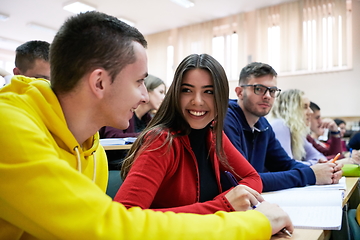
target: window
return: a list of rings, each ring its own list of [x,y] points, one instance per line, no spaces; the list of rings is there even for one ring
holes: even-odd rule
[[[234,33],[233,34],[214,37],[212,40],[212,55],[223,67],[226,73],[229,80],[237,79],[239,74],[238,57],[238,34]]]
[[[352,0],[298,0],[243,13],[236,14],[228,17],[176,29],[168,33],[172,40],[167,53],[168,64],[166,69],[168,75],[174,71],[174,66],[178,65],[183,58],[192,53],[208,53],[218,60],[225,70],[229,80],[237,80],[241,69],[251,61],[258,61],[270,64],[281,75],[298,74],[348,69],[352,67]],[[159,33],[158,38],[159,49],[164,47],[163,38]],[[158,54],[157,50],[154,55]]]
[[[280,43],[280,27],[278,26],[273,26],[268,28],[268,59],[269,57],[268,63],[275,69],[279,69],[280,60],[281,56]]]
[[[173,80],[174,72],[174,68],[173,70],[174,64],[174,47],[172,46],[168,46],[167,51],[167,57],[166,76],[166,85],[169,86],[170,86]]]
[[[269,11],[263,11],[263,15],[258,19],[266,19],[266,21],[262,21],[259,26],[271,23],[267,28],[267,58],[261,51],[260,56],[277,70],[277,72],[295,74],[303,72],[310,72],[331,71],[345,69],[351,67],[351,43],[346,39],[352,39],[351,30],[351,1],[334,0],[314,1],[307,1],[303,1],[271,8]]]

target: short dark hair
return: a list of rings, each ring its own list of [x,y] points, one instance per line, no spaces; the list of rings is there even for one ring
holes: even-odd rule
[[[156,88],[162,84],[166,85],[164,81],[161,79],[153,75],[151,75],[149,74],[145,79],[145,85],[147,89],[148,92],[152,91]]]
[[[314,102],[310,102],[310,107],[313,112],[318,111],[320,111],[321,110],[319,106],[315,103]]]
[[[344,120],[337,118],[335,119],[334,120],[334,121],[337,125],[338,126],[343,123],[344,124],[346,125],[346,122]]]
[[[25,72],[29,69],[33,68],[35,63],[35,60],[40,59],[41,59],[47,62],[49,61],[49,53],[50,43],[49,43],[45,41],[34,40],[32,41],[28,41],[21,45],[16,48],[15,65],[21,72]]]
[[[239,78],[239,85],[242,84],[246,84],[249,80],[251,77],[255,77],[255,78],[264,76],[269,75],[274,76],[272,77],[277,77],[277,72],[269,65],[264,63],[258,62],[253,62],[247,65],[241,70]]]
[[[75,16],[71,17],[65,22],[56,35],[50,47],[50,61],[52,88],[55,93],[65,93],[71,91],[85,74],[97,68],[102,68],[108,71],[113,81],[119,72],[127,65],[135,62],[136,59],[133,47],[133,42],[138,42],[146,49],[147,43],[144,37],[136,28],[132,27],[112,16],[92,10],[91,12],[81,13]]]

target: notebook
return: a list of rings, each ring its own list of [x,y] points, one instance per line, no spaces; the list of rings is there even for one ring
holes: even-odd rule
[[[129,137],[125,138],[108,138],[100,139],[100,144],[103,146],[119,145],[132,144],[135,142],[136,138],[134,137]]]
[[[342,218],[342,212],[343,190],[327,188],[306,188],[295,188],[262,194],[265,200],[269,202],[278,204],[290,217],[295,228],[332,230],[338,230],[341,228]]]
[[[344,176],[338,181],[340,182],[336,184],[320,185],[310,185],[305,187],[297,188],[291,188],[294,190],[329,190],[341,190],[345,191],[346,189],[346,177]],[[289,190],[291,190],[290,188]]]
[[[122,138],[106,138],[104,139],[100,139],[100,144],[103,146],[120,145],[124,145],[125,144],[125,140]]]

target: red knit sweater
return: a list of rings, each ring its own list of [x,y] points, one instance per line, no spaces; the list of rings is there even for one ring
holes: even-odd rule
[[[344,158],[344,156],[342,153],[342,147],[341,138],[333,137],[333,136],[329,139],[328,144],[329,144],[329,148],[324,147],[313,139],[309,133],[306,138],[308,142],[309,142],[321,153],[326,156],[327,159],[329,160],[335,157],[337,153],[341,153],[340,159]]]
[[[167,133],[161,134],[156,140],[152,142],[147,150],[137,157],[129,173],[115,197],[114,200],[122,203],[127,207],[139,206],[144,209],[150,208],[162,211],[185,212],[203,214],[213,213],[220,210],[229,212],[234,210],[225,197],[226,192],[221,189],[220,178],[220,172],[227,170],[220,163],[214,151],[214,144],[211,131],[207,138],[210,160],[212,161],[217,181],[220,194],[212,200],[203,203],[199,203],[199,173],[195,156],[190,146],[190,142],[187,136],[176,137],[173,142],[170,149],[168,144],[163,145],[166,138]],[[262,182],[260,177],[256,171],[234,146],[231,143],[224,133],[223,136],[223,147],[230,164],[238,175],[242,177],[239,183],[250,187],[259,192],[262,192]]]

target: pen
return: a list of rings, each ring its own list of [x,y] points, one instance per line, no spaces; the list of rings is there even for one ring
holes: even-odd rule
[[[233,175],[233,174],[227,171],[224,172],[226,176],[234,188],[235,187],[238,185],[239,185],[237,180]],[[251,206],[252,208],[253,209],[254,209],[261,203],[259,202],[255,205]]]
[[[260,204],[260,202],[256,203],[258,204],[252,206],[252,209],[256,209]]]
[[[233,187],[236,187],[238,185],[238,181],[237,180],[234,176],[233,174],[228,171],[225,171],[224,173],[229,181]]]
[[[354,149],[350,148],[349,151],[350,155],[349,153],[349,157],[350,161],[351,161],[355,164],[357,164],[356,161],[350,159],[352,159],[352,150]],[[358,167],[360,167],[360,164],[358,164]]]
[[[284,228],[280,231],[282,232],[289,236],[290,237],[292,237],[292,234],[285,228]]]
[[[331,163],[335,163],[336,159],[337,161],[340,156],[340,153],[338,153],[333,159],[332,161],[331,159]]]

